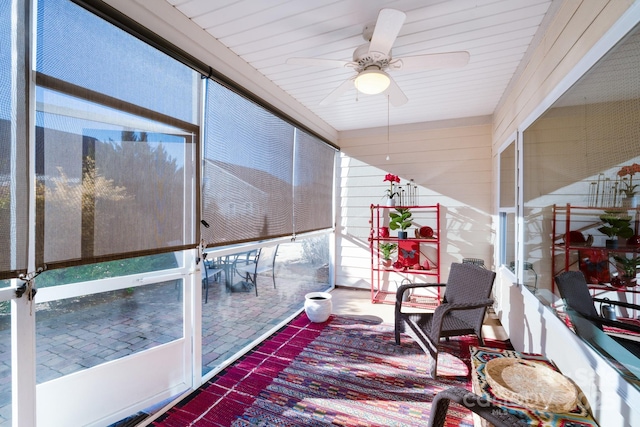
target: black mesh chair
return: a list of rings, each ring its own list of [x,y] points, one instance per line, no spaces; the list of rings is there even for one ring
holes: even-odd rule
[[[594,298],[590,294],[587,281],[584,275],[581,271],[569,271],[561,273],[554,278],[561,296],[567,305],[585,318],[595,323],[601,329],[605,325],[640,333],[640,327],[628,323],[607,319],[598,315],[594,302],[598,302],[632,309],[636,310],[640,310],[640,305],[606,299]]]
[[[431,376],[435,379],[437,375],[437,364],[438,344],[441,338],[473,334],[477,336],[480,345],[484,345],[482,337],[482,326],[487,308],[493,304],[493,300],[489,299],[496,273],[471,263],[460,264],[454,262],[451,267],[448,282],[444,284],[406,284],[399,286],[396,294],[395,313],[395,342],[400,345],[400,333],[405,332],[415,340],[426,353],[430,354],[432,358],[431,369]],[[409,312],[404,312],[402,306],[405,291],[419,288],[440,287],[446,286],[443,302],[433,312],[417,313],[413,310]]]
[[[560,274],[554,278],[561,296],[567,306],[577,313],[580,316],[595,325],[598,329],[603,330],[603,325],[614,327],[624,331],[640,334],[640,327],[629,323],[612,320],[607,319],[598,315],[594,302],[606,302],[607,304],[620,306],[637,310],[640,310],[640,306],[624,302],[605,299],[592,298],[584,274],[580,271],[567,271]],[[634,354],[640,357],[640,342],[634,340],[626,339],[618,335],[614,336],[610,334],[610,337]],[[576,334],[580,336],[592,336],[588,330],[583,330],[584,320],[572,317],[572,311],[567,311],[574,327]]]
[[[210,273],[213,280],[220,281],[221,272],[224,271],[217,265],[215,261],[207,258],[208,253],[203,253],[203,259],[202,268],[204,272],[204,276],[202,279],[203,288],[205,289],[205,303],[209,302],[208,301],[208,296],[210,281]]]
[[[470,410],[497,427],[523,427],[528,425],[527,422],[506,411],[505,409],[494,405],[485,398],[477,395],[461,387],[452,387],[438,393],[435,397],[432,404],[428,427],[443,427],[447,418],[447,414],[450,402],[454,402]]]

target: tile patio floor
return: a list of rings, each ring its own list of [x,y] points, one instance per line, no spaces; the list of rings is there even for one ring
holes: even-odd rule
[[[253,288],[246,292],[231,293],[227,292],[223,283],[216,282],[209,286],[209,302],[202,305],[202,353],[204,372],[213,369],[258,338],[271,331],[283,320],[301,309],[304,304],[304,294],[311,292],[328,290],[328,279],[319,281],[308,274],[282,268],[276,268],[276,288],[273,287],[270,273],[259,276],[257,281],[259,296],[255,296]]]

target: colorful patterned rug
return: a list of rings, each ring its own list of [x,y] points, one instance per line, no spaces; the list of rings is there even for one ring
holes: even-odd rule
[[[434,381],[429,375],[429,358],[409,337],[403,337],[402,347],[395,344],[392,325],[384,324],[361,317],[331,316],[327,322],[320,324],[311,323],[303,313],[266,341],[213,378],[160,417],[151,425],[160,427],[217,426],[425,426],[428,420],[433,396],[440,391],[452,386],[460,386],[471,390],[469,346],[478,344],[476,338],[466,337],[443,343],[438,362],[438,380]],[[448,426],[473,426],[471,412],[452,405],[449,412]],[[496,342],[499,346],[504,347],[504,343]]]

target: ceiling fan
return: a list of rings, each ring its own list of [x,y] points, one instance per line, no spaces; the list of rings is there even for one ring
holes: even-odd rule
[[[463,67],[468,63],[470,55],[465,51],[430,54],[393,58],[391,53],[391,49],[404,23],[406,16],[404,12],[393,9],[382,9],[379,13],[376,23],[364,27],[363,37],[368,43],[359,46],[353,53],[353,61],[346,61],[316,58],[289,58],[285,63],[296,65],[319,66],[335,68],[350,67],[358,73],[345,81],[321,101],[320,105],[327,105],[332,103],[348,90],[354,87],[360,92],[367,94],[378,94],[386,91],[393,106],[400,106],[405,104],[408,100],[405,94],[387,72],[398,70],[427,70]]]

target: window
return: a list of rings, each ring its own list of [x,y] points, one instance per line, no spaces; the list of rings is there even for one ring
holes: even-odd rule
[[[202,218],[211,226],[203,231],[203,236],[208,244],[219,245],[284,236],[331,227],[335,149],[324,143],[317,138],[297,128],[258,105],[217,83],[209,80],[207,86],[205,117],[205,146],[204,150]],[[248,206],[252,209],[241,209]]]
[[[554,286],[554,277],[566,269],[582,271],[590,283],[608,282],[616,269],[613,253],[605,247],[606,235],[599,230],[602,223],[600,216],[608,209],[618,212],[628,210],[637,219],[637,212],[623,205],[624,183],[618,173],[624,167],[640,162],[640,69],[637,65],[640,60],[640,28],[637,24],[627,35],[580,78],[523,132],[523,259],[536,270],[540,289],[547,291],[538,294],[542,303],[549,304],[555,299],[550,293]],[[602,334],[581,337],[625,376],[634,371],[638,359],[609,337]],[[580,242],[568,251],[562,244],[567,230],[573,242]],[[554,216],[555,206],[565,208],[571,204],[572,215],[563,214]],[[574,233],[586,239],[583,243],[575,237]],[[631,378],[630,384],[637,386],[637,378]],[[634,232],[638,232],[638,226],[634,224]],[[625,255],[630,259],[634,254]]]
[[[618,171],[624,166],[640,162],[640,76],[640,69],[635,65],[640,59],[640,32],[637,27],[583,76],[523,133],[524,260],[533,263],[543,285],[551,289],[554,274],[560,271],[551,272],[550,248],[554,240],[558,241],[559,236],[551,236],[553,206],[571,204],[575,206],[605,207],[621,207],[623,194],[614,189]],[[606,236],[601,233],[593,233],[593,247],[604,247]],[[569,261],[577,266],[577,256]],[[579,231],[579,225],[575,224],[573,230]],[[599,194],[595,198],[593,193],[595,188]]]
[[[169,251],[196,246],[189,206],[193,203],[190,177],[195,170],[193,150],[198,140],[198,129],[194,124],[194,88],[200,78],[194,71],[71,2],[60,0],[38,1],[38,27],[36,113],[36,266],[62,266]]]
[[[499,194],[499,260],[501,265],[511,266],[514,262],[516,249],[516,187],[517,180],[516,167],[516,153],[515,140],[507,145],[505,149],[500,152],[499,163],[499,170],[500,176],[499,183],[500,187]]]

